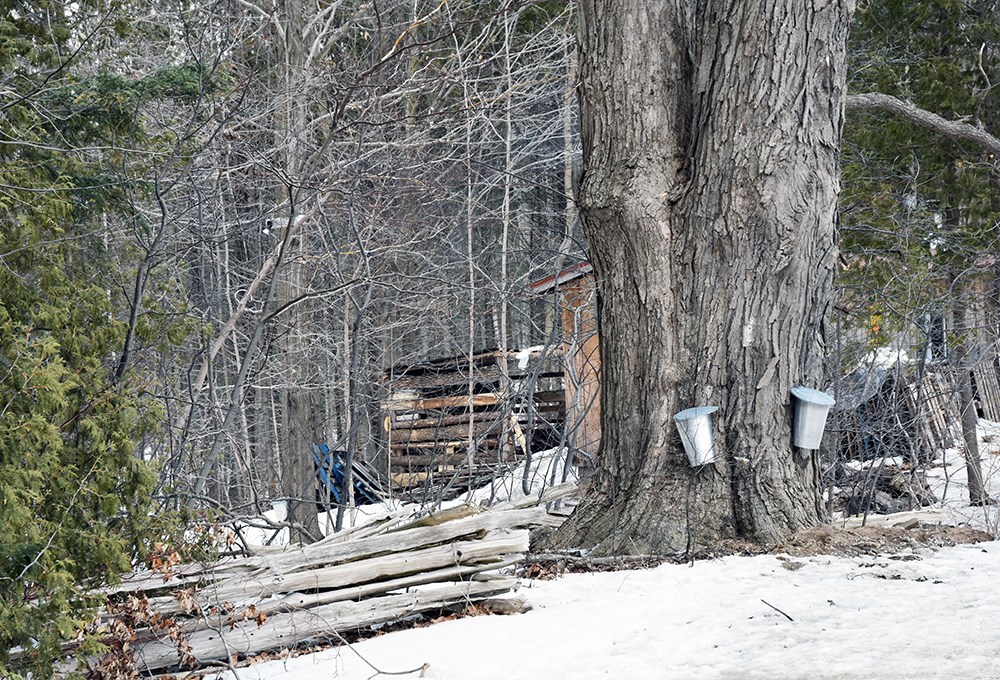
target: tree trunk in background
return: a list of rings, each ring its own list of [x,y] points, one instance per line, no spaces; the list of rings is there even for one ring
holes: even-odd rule
[[[972,367],[969,360],[972,340],[967,308],[967,297],[971,292],[969,285],[959,285],[952,309],[953,315],[953,332],[955,340],[955,387],[959,400],[959,409],[961,420],[970,504],[975,505],[983,505],[986,499],[978,441],[978,415],[974,400],[972,381]]]
[[[282,186],[277,193],[277,203],[288,207],[287,229],[295,230],[289,236],[285,268],[280,274],[279,304],[288,305],[310,290],[308,269],[304,259],[309,221],[303,216],[307,168],[306,158],[310,151],[309,73],[308,50],[304,35],[307,20],[298,0],[288,0],[284,5],[284,49],[283,80],[276,112],[276,137],[283,150]],[[310,301],[303,301],[289,308],[277,321],[288,330],[283,342],[282,367],[285,384],[282,394],[281,489],[283,496],[290,498],[287,521],[301,525],[305,531],[293,530],[292,541],[308,542],[320,536],[315,503],[316,477],[313,464],[312,446],[322,442],[319,424],[321,405],[315,386],[319,369],[310,352],[309,323]]]
[[[580,205],[601,295],[603,378],[603,441],[594,483],[579,509],[555,537],[560,543],[598,547],[604,553],[659,553],[690,550],[728,536],[770,542],[819,522],[823,516],[816,461],[791,447],[790,388],[797,383],[821,388],[825,319],[829,307],[836,250],[835,232],[839,142],[843,115],[846,35],[851,11],[847,0],[821,3],[779,0],[648,3],[635,0],[586,0],[581,3],[581,108],[585,166]],[[684,408],[710,404],[720,407],[716,415],[717,463],[695,470],[688,466],[671,416]]]
[[[289,322],[291,326],[284,341],[283,376],[286,383],[282,390],[281,467],[281,490],[283,496],[294,500],[288,504],[288,521],[301,525],[306,531],[293,531],[293,540],[308,542],[320,536],[315,501],[317,483],[313,462],[312,446],[322,442],[320,422],[322,411],[316,388],[318,369],[311,355],[307,325],[309,302],[304,302],[291,308]],[[309,290],[304,281],[305,267],[300,258],[289,261],[284,277],[281,301],[284,305]],[[299,235],[290,242],[291,254],[302,253]]]

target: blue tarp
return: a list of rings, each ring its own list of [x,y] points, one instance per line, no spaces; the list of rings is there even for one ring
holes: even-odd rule
[[[314,462],[317,467],[317,475],[322,485],[328,492],[333,502],[337,504],[341,503],[345,469],[345,453],[340,451],[331,451],[326,443],[313,446],[313,456]],[[356,466],[353,466],[352,485],[354,489],[354,502],[356,506],[365,503],[376,503],[381,501],[380,493],[375,489],[373,480]]]

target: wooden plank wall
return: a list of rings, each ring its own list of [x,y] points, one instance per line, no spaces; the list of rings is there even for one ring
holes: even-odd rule
[[[983,417],[996,422],[1000,422],[1000,379],[998,375],[996,363],[992,361],[980,364],[973,369],[973,374],[977,400]]]
[[[929,452],[951,447],[961,438],[960,417],[956,395],[950,376],[941,372],[932,372],[924,375],[922,379],[908,382],[906,386],[906,392],[911,410],[917,417],[918,430]]]
[[[591,464],[597,454],[601,439],[601,425],[600,380],[601,362],[598,332],[595,283],[592,275],[586,275],[566,284],[561,293],[564,351],[566,356],[565,369],[565,393],[567,432],[570,444],[588,456]]]
[[[522,458],[529,443],[550,434],[557,439],[565,418],[565,398],[562,389],[562,353],[556,349],[529,355],[526,363],[515,353],[486,352],[472,357],[472,370],[468,357],[457,357],[392,371],[385,379],[389,398],[383,401],[381,430],[389,460],[389,473],[397,490],[422,486],[428,491],[446,476],[448,488],[460,490],[489,475],[499,467],[515,463]]]

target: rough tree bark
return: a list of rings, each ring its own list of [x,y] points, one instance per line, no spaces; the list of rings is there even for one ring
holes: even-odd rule
[[[599,552],[676,552],[737,535],[768,543],[822,519],[816,461],[791,447],[790,386],[821,386],[825,320],[833,280],[839,145],[844,105],[846,36],[852,5],[848,0],[676,0],[667,3],[615,0],[581,1],[580,41],[581,107],[585,170],[580,199],[602,306],[603,438],[595,484],[555,540],[565,544],[596,546]],[[718,462],[695,471],[688,466],[671,417],[683,408],[716,404]]]

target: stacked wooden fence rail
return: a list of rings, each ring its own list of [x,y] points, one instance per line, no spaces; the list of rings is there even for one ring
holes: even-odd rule
[[[140,674],[154,674],[169,669],[201,666],[219,660],[226,662],[268,650],[294,647],[304,641],[329,641],[381,623],[457,605],[477,603],[509,592],[516,580],[498,571],[522,560],[528,549],[530,527],[556,526],[565,518],[547,512],[539,503],[551,502],[573,491],[573,486],[551,487],[544,495],[485,510],[464,506],[415,518],[413,509],[387,513],[378,523],[334,534],[317,543],[283,552],[228,559],[209,565],[185,564],[170,571],[136,573],[108,593],[111,604],[106,625],[113,631],[114,603],[129,600],[142,611],[129,646]]]

